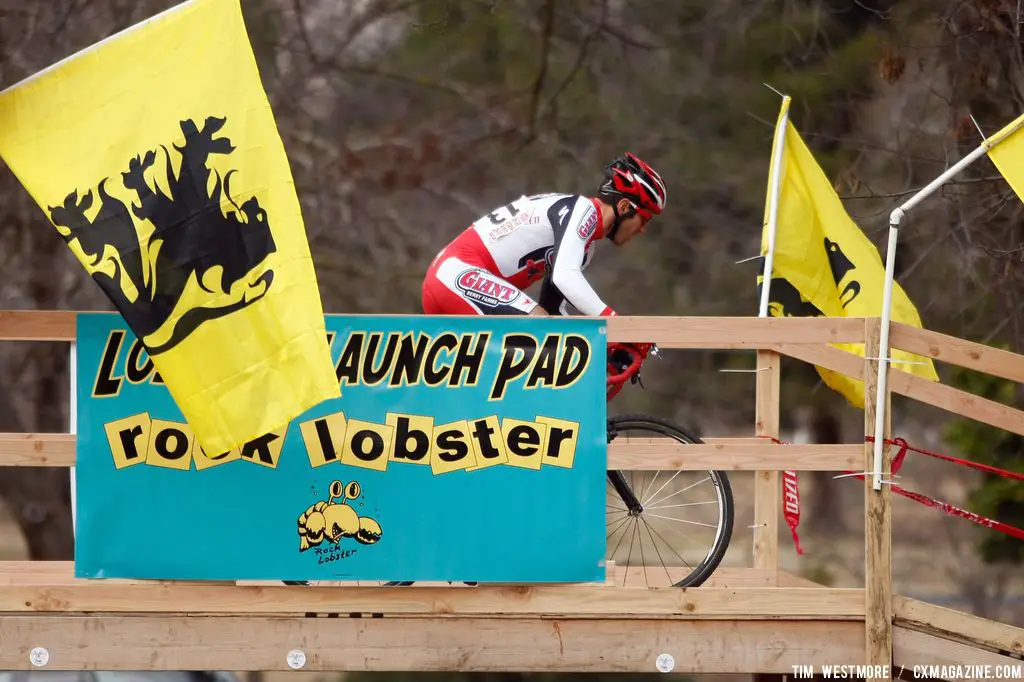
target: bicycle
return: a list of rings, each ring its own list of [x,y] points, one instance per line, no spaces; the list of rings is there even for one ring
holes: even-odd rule
[[[708,470],[706,478],[688,486],[669,488],[681,474],[702,473],[675,471],[660,487],[654,488],[663,471],[657,470],[650,482],[644,483],[639,496],[634,492],[637,488],[635,475],[628,482],[622,470],[608,470],[608,494],[614,497],[607,506],[609,514],[609,541],[622,529],[622,537],[606,558],[613,561],[629,527],[633,530],[623,578],[624,584],[629,580],[633,543],[637,536],[641,537],[640,553],[643,573],[647,577],[647,567],[640,524],[643,523],[659,557],[670,585],[674,587],[695,587],[705,582],[719,566],[730,544],[734,520],[734,499],[728,476],[724,471]],[[607,417],[608,444],[631,432],[650,433],[659,439],[670,439],[682,444],[702,444],[702,440],[668,419],[644,414],[625,414]],[[668,541],[653,529],[653,519],[678,521],[715,528],[713,542],[693,568],[679,550],[679,544]],[[712,483],[718,508],[715,526],[650,513],[657,510],[712,504],[708,502],[661,504],[709,479]],[[637,348],[630,343],[609,343],[606,369],[610,373],[606,380],[608,402],[621,391],[626,382],[642,384],[639,374],[642,358]],[[671,568],[679,569],[676,564],[666,564],[661,555],[655,534],[682,564],[689,567],[689,572],[682,576],[673,576]],[[411,586],[416,581],[386,581],[382,586]],[[290,585],[308,585],[307,581],[283,581]],[[660,357],[656,344],[650,351],[652,357]],[[616,497],[624,506],[615,506]],[[476,582],[464,582],[471,587]]]

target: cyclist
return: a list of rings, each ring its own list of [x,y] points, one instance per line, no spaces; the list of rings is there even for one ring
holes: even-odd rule
[[[603,180],[594,199],[577,194],[551,193],[525,195],[480,217],[439,252],[428,269],[422,287],[422,304],[425,315],[543,315],[566,314],[566,303],[587,316],[615,316],[615,311],[604,303],[582,275],[593,258],[593,245],[603,237],[619,247],[644,231],[648,222],[665,209],[667,194],[663,180],[652,167],[628,151],[606,166]],[[528,287],[543,279],[537,302],[524,292]],[[652,344],[635,344],[645,358]]]

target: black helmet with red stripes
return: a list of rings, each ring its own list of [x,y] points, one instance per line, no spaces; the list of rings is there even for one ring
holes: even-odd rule
[[[661,176],[648,164],[629,151],[617,158],[605,167],[605,180],[601,185],[598,193],[601,198],[609,199],[614,208],[619,198],[625,198],[635,206],[635,212],[641,215],[645,222],[663,211],[667,201],[667,191]],[[620,217],[616,208],[616,224]],[[631,213],[620,218],[630,217]]]

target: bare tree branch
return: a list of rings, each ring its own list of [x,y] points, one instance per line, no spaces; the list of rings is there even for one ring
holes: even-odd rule
[[[555,0],[547,0],[544,7],[544,22],[541,37],[540,65],[531,90],[528,114],[528,125],[524,141],[524,145],[534,140],[536,136],[536,129],[539,112],[539,105],[541,93],[544,86],[547,73],[552,34],[555,21]]]

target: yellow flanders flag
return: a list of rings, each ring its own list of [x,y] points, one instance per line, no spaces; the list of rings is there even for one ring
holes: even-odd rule
[[[782,152],[775,246],[769,296],[769,315],[776,316],[881,317],[885,276],[885,269],[877,249],[847,214],[839,197],[795,128],[787,119]],[[827,385],[858,407],[864,407],[863,382],[818,366],[817,371]],[[918,312],[900,285],[896,282],[893,290],[891,320],[918,327],[922,326]],[[893,368],[938,381],[933,363],[915,364],[906,361],[925,362],[926,358],[902,351],[892,350]],[[768,254],[768,204],[766,200],[761,255]],[[864,357],[863,344],[832,344],[838,348]],[[776,130],[787,113],[790,99],[785,97]],[[773,178],[775,154],[773,150],[768,178]],[[758,277],[758,291],[763,286],[763,272]],[[771,183],[769,179],[768,202],[771,196]]]
[[[1022,115],[985,140],[984,144],[987,148],[987,155],[1020,199],[1024,202],[1024,136],[1021,132],[1024,128],[1024,115]]]
[[[340,395],[329,354],[322,305],[291,172],[246,32],[238,0],[190,0],[96,44],[0,93],[0,153],[60,235],[141,341],[204,451],[214,457],[270,432],[280,433],[293,418],[324,400]]]

